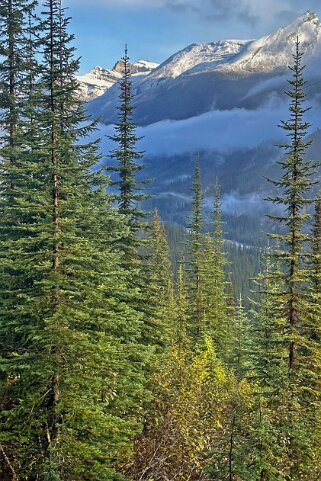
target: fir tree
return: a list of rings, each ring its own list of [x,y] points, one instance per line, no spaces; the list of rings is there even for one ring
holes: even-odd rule
[[[178,268],[175,298],[176,303],[175,308],[175,319],[174,338],[174,342],[180,352],[187,352],[190,340],[188,334],[190,331],[190,325],[188,303],[188,295],[186,282],[185,267],[185,263],[184,258],[180,263]]]
[[[1,403],[0,426],[1,462],[0,467],[2,479],[85,481],[94,479],[109,480],[115,477],[113,466],[129,454],[132,437],[139,428],[144,378],[143,374],[144,350],[137,340],[141,337],[141,316],[119,300],[128,294],[128,275],[120,266],[121,256],[110,247],[113,241],[122,234],[121,220],[110,208],[99,177],[90,171],[98,159],[96,144],[85,144],[81,141],[94,127],[88,123],[77,97],[78,86],[75,80],[78,62],[73,59],[74,49],[69,45],[72,38],[67,32],[68,23],[59,0],[46,0],[42,26],[44,52],[41,78],[34,77],[37,84],[32,100],[21,102],[15,132],[19,153],[12,164],[12,148],[5,146],[1,154],[0,286],[1,373],[0,394]],[[26,129],[24,111],[34,120],[36,136]],[[5,133],[11,132],[8,122]]]
[[[220,358],[227,360],[228,356],[228,345],[231,332],[229,319],[230,315],[228,292],[228,285],[226,271],[226,267],[228,262],[224,250],[224,241],[223,236],[220,194],[220,188],[218,180],[215,185],[214,194],[213,225],[213,231],[211,235],[206,238],[202,262],[203,280],[203,295],[205,307],[206,330],[213,340]]]
[[[145,328],[149,328],[151,332],[149,341],[152,342],[153,337],[153,344],[161,348],[162,351],[172,345],[173,341],[173,334],[175,309],[173,287],[173,282],[171,264],[169,258],[169,253],[167,240],[164,228],[157,211],[155,209],[154,213],[152,229],[148,241],[150,254],[148,259],[149,279],[149,283],[146,287],[149,293],[149,302],[151,306],[151,320],[148,327],[145,323]]]
[[[202,279],[202,269],[203,235],[202,231],[203,227],[203,220],[202,216],[203,202],[200,173],[200,162],[198,157],[195,162],[194,176],[192,189],[193,195],[192,217],[189,227],[190,232],[188,239],[189,273],[188,283],[189,287],[189,295],[191,331],[196,339],[201,339],[204,332],[204,318],[205,310],[203,296]]]
[[[136,126],[133,120],[133,100],[131,74],[130,63],[126,45],[124,57],[122,58],[123,68],[123,76],[120,82],[119,107],[118,105],[119,117],[118,121],[115,125],[115,134],[109,138],[118,145],[111,153],[111,158],[115,160],[116,165],[106,168],[109,171],[118,173],[119,177],[111,183],[118,187],[118,192],[115,196],[115,200],[118,202],[119,210],[124,216],[126,224],[129,227],[127,236],[121,240],[121,246],[125,253],[128,261],[137,257],[137,247],[142,244],[138,239],[137,235],[140,230],[145,229],[144,219],[146,214],[139,208],[139,203],[148,197],[141,192],[143,184],[147,182],[138,180],[138,175],[144,168],[142,161],[144,153],[137,150],[136,145],[140,139],[136,134]]]
[[[305,154],[310,144],[306,137],[309,125],[304,119],[304,115],[308,109],[304,109],[303,102],[305,98],[302,59],[302,51],[297,37],[294,58],[294,63],[291,69],[293,76],[289,83],[291,88],[287,93],[290,99],[290,119],[280,124],[291,140],[283,146],[287,157],[279,162],[283,171],[282,177],[276,181],[271,181],[280,193],[268,199],[281,207],[285,214],[271,217],[281,224],[281,233],[273,236],[281,241],[279,257],[281,261],[281,268],[284,273],[284,292],[279,292],[279,299],[283,304],[283,313],[286,320],[284,341],[288,346],[288,384],[283,396],[284,407],[283,412],[283,425],[287,448],[286,453],[288,459],[285,464],[288,468],[287,479],[298,479],[299,477],[312,475],[312,455],[313,433],[316,427],[311,421],[308,406],[318,400],[311,390],[311,381],[315,374],[312,369],[313,361],[313,350],[311,344],[311,327],[308,314],[312,306],[308,295],[306,286],[310,276],[309,268],[306,264],[306,254],[310,236],[305,230],[310,217],[306,210],[314,201],[308,196],[312,189],[317,163],[305,159]]]
[[[236,308],[233,324],[232,337],[233,335],[231,353],[231,365],[238,380],[245,379],[251,377],[251,371],[250,354],[252,349],[249,330],[249,320],[245,312],[242,296],[240,294],[239,302]]]

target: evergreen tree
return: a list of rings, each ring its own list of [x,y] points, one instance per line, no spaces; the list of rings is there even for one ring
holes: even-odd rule
[[[309,268],[306,263],[307,246],[310,241],[310,236],[306,231],[306,226],[311,216],[307,213],[307,208],[314,200],[308,197],[312,189],[317,163],[305,159],[305,154],[310,144],[306,137],[309,125],[304,119],[305,109],[302,104],[305,98],[302,59],[302,51],[297,37],[293,66],[290,68],[294,76],[289,81],[291,88],[287,93],[290,99],[290,120],[280,124],[291,140],[283,146],[287,156],[279,162],[283,171],[282,177],[276,181],[271,181],[278,189],[280,193],[268,199],[281,207],[285,214],[272,217],[282,225],[281,233],[273,236],[278,238],[281,243],[279,256],[281,261],[281,268],[284,273],[284,292],[279,293],[279,299],[283,304],[286,332],[283,338],[288,347],[288,374],[287,387],[283,395],[284,408],[282,425],[284,429],[287,463],[287,479],[292,480],[307,476],[312,476],[313,436],[316,427],[310,417],[309,407],[317,401],[316,392],[310,389],[315,373],[312,368],[314,355],[311,343],[311,326],[309,322],[309,312],[312,308],[306,286],[310,276]]]
[[[130,306],[139,313],[144,323],[144,329],[142,329],[142,343],[157,349],[159,342],[153,319],[155,314],[154,307],[149,303],[148,267],[146,257],[146,243],[144,238],[148,229],[145,212],[140,208],[140,202],[149,197],[142,193],[143,185],[148,182],[137,179],[144,166],[142,162],[144,153],[137,150],[137,144],[140,139],[136,134],[136,126],[132,118],[134,113],[130,62],[126,45],[124,57],[122,58],[123,76],[119,83],[120,92],[118,109],[119,117],[115,125],[115,134],[109,138],[117,144],[111,155],[115,165],[107,167],[107,171],[114,172],[119,177],[110,182],[111,187],[115,185],[118,189],[113,198],[117,203],[119,212],[123,217],[123,224],[125,229],[115,243],[115,248],[124,253],[122,264],[128,276],[128,292],[121,301]],[[131,286],[135,286],[135,294],[131,295]]]
[[[188,303],[188,295],[186,282],[185,267],[185,263],[184,258],[179,265],[177,277],[175,301],[176,302],[175,309],[175,319],[174,338],[174,342],[178,350],[184,352],[188,351],[190,339],[188,335],[190,325]]]
[[[221,210],[220,193],[220,188],[218,180],[215,185],[213,220],[213,230],[212,235],[206,238],[202,261],[203,281],[203,295],[205,307],[205,317],[206,329],[208,333],[212,338],[216,347],[217,352],[221,358],[227,360],[228,356],[228,345],[231,334],[229,301],[228,296],[228,286],[226,268],[228,262],[224,250],[224,245]]]
[[[242,297],[240,294],[239,302],[236,307],[232,333],[231,364],[236,376],[240,380],[251,377],[251,371],[250,354],[252,350],[249,329],[249,320],[247,317],[243,303]]]
[[[266,252],[265,271],[257,278],[257,286],[260,293],[260,301],[253,303],[252,316],[253,320],[251,368],[252,378],[254,384],[253,401],[255,414],[252,419],[251,432],[251,441],[256,459],[255,470],[259,479],[263,481],[273,481],[285,479],[287,467],[286,454],[284,447],[287,443],[286,432],[283,425],[284,421],[284,397],[287,391],[288,381],[288,347],[284,340],[286,336],[287,327],[284,312],[284,303],[282,298],[284,291],[284,275],[281,270],[279,257],[280,251],[278,245],[274,251],[270,246]]]
[[[18,149],[16,135],[17,137],[17,125],[21,116],[21,93],[25,80],[27,69],[26,54],[26,50],[25,46],[28,38],[28,17],[33,14],[36,2],[27,0],[9,0],[0,2],[0,34],[1,40],[0,55],[1,59],[0,68],[0,76],[1,98],[0,108],[2,109],[1,116],[1,123],[4,128],[5,126],[3,140],[6,146],[11,149],[10,157],[13,164],[15,162],[16,150]]]
[[[141,192],[143,184],[147,182],[138,180],[138,175],[144,168],[142,161],[144,153],[137,150],[136,145],[140,139],[136,134],[136,126],[133,120],[133,100],[130,61],[128,54],[127,45],[122,59],[123,67],[123,76],[120,82],[119,107],[119,117],[118,121],[115,125],[115,134],[109,138],[118,145],[111,153],[111,158],[115,160],[116,165],[107,168],[109,171],[118,173],[119,177],[111,183],[118,187],[118,193],[114,196],[119,205],[119,210],[124,216],[125,222],[129,229],[126,237],[121,239],[121,246],[126,254],[127,261],[133,261],[137,256],[137,248],[141,243],[137,236],[138,232],[146,227],[144,223],[145,213],[139,208],[139,203],[148,197]]]
[[[149,324],[144,326],[150,329],[150,342],[159,347],[163,351],[173,344],[173,333],[175,309],[172,272],[167,241],[164,226],[159,217],[157,210],[154,213],[152,229],[148,241],[150,254],[148,262],[149,272],[149,282],[147,287],[149,294],[149,301],[151,308],[151,320]]]
[[[72,37],[67,32],[68,23],[59,0],[46,0],[42,27],[44,32],[42,76],[37,79],[37,94],[30,100],[21,99],[20,114],[15,121],[15,132],[19,153],[13,161],[9,139],[1,152],[0,289],[1,379],[0,387],[1,411],[0,415],[1,479],[85,481],[115,479],[114,466],[129,455],[132,437],[139,428],[144,378],[143,374],[144,350],[137,340],[141,335],[141,316],[119,300],[128,294],[128,275],[120,266],[122,259],[110,246],[123,232],[121,221],[109,207],[100,178],[90,172],[98,159],[96,144],[85,144],[81,141],[94,126],[83,126],[86,118],[77,97],[78,86],[75,80],[78,62],[73,59]],[[25,125],[25,109],[34,121],[36,136]],[[6,134],[10,133],[10,123],[6,123]],[[4,112],[7,116],[10,104]]]
[[[284,316],[284,306],[282,296],[284,292],[284,275],[281,269],[280,260],[277,255],[280,255],[279,247],[274,251],[270,246],[266,252],[265,271],[257,278],[257,284],[261,297],[260,302],[254,303],[254,309],[252,310],[253,324],[253,357],[252,362],[254,370],[254,378],[265,392],[269,396],[273,395],[276,399],[281,397],[281,390],[285,388],[287,380],[287,359],[288,351],[284,341],[286,334],[286,328]]]
[[[310,294],[309,292],[310,304],[308,313],[308,333],[309,339],[308,348],[306,353],[308,358],[310,374],[307,380],[310,380],[309,389],[309,393],[311,401],[309,407],[309,419],[312,428],[311,433],[313,437],[314,451],[314,474],[317,479],[321,476],[321,431],[319,427],[321,412],[321,394],[319,381],[321,373],[321,351],[320,347],[321,343],[321,327],[320,323],[321,315],[321,251],[321,200],[319,195],[315,204],[315,208],[313,228],[309,261],[310,275],[309,284]]]
[[[315,209],[313,231],[312,244],[312,248],[313,258],[312,256],[313,264],[312,270],[313,282],[313,289],[316,294],[321,291],[321,197],[319,196],[315,204]]]
[[[204,242],[202,230],[203,226],[202,209],[203,198],[202,194],[200,172],[200,162],[198,157],[195,162],[194,176],[192,189],[193,195],[192,218],[189,226],[188,249],[189,271],[188,281],[189,291],[189,296],[191,332],[196,339],[201,339],[205,332],[204,327],[204,321],[205,309],[203,296],[202,273],[202,255]]]

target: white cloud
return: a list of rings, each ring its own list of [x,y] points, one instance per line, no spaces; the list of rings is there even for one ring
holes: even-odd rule
[[[80,5],[96,6],[95,5],[117,8],[115,9],[130,8],[168,8],[180,12],[189,12],[197,14],[210,19],[221,18],[237,17],[239,21],[254,22],[262,20],[265,22],[276,18],[287,21],[303,12],[309,8],[311,9],[319,7],[319,0],[309,0],[309,5],[302,5],[302,0],[266,0],[262,1],[256,0],[66,0],[66,4],[75,6]]]
[[[177,121],[163,121],[144,127],[137,128],[137,135],[143,137],[139,144],[139,149],[146,151],[147,157],[155,155],[177,155],[205,150],[215,151],[224,155],[238,150],[254,148],[261,144],[268,143],[272,145],[285,138],[285,134],[278,126],[281,120],[288,119],[288,106],[284,104],[275,108],[268,105],[264,108],[257,110],[234,109],[229,111],[214,111],[189,119]],[[102,152],[107,155],[114,146],[113,142],[106,137],[114,132],[112,126],[100,125],[100,131],[95,133],[95,137],[102,137]],[[314,102],[312,110],[308,113],[310,121],[314,129],[321,128],[320,113],[320,107]]]
[[[277,126],[280,120],[285,115],[285,108],[273,110],[267,108],[259,111],[249,111],[242,109],[236,109],[229,111],[213,111],[194,118],[178,121],[163,121],[144,127],[138,128],[137,135],[143,137],[138,148],[145,150],[150,155],[164,155],[181,154],[203,150],[214,150],[222,152],[226,152],[244,148],[252,148],[259,144],[280,137],[280,132]],[[100,132],[94,135],[102,137],[102,152],[108,152],[113,146],[112,142],[104,137],[112,134],[113,126],[100,125]]]
[[[167,0],[66,0],[66,4],[75,6],[79,5],[90,6],[96,6],[120,8],[125,7],[148,7],[153,8],[158,7],[165,6]]]

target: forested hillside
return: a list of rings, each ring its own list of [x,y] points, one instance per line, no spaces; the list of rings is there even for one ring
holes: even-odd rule
[[[134,120],[134,95],[127,46],[122,60],[123,70],[118,86],[117,116],[107,166],[101,162],[100,141],[89,141],[98,124],[87,117],[76,78],[79,66],[70,31],[71,21],[59,0],[0,0],[0,85],[1,89],[0,206],[0,480],[7,481],[316,481],[321,479],[321,350],[320,327],[321,305],[321,198],[314,198],[316,174],[320,161],[310,159],[304,72],[304,44],[297,35],[293,40],[293,59],[286,88],[289,117],[280,123],[281,148],[279,166],[267,180],[275,189],[267,201],[275,207],[269,219],[270,230],[265,241],[250,242],[259,235],[244,218],[249,240],[241,244],[226,240],[220,179],[213,176],[210,203],[202,183],[201,155],[193,160],[193,177],[190,183],[192,206],[183,228],[164,223],[158,211],[148,212],[142,208],[150,202],[143,153],[138,149],[139,138]]]

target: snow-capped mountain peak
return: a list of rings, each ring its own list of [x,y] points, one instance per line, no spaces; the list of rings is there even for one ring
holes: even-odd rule
[[[316,13],[308,11],[287,26],[257,40],[226,40],[205,44],[193,44],[173,55],[156,69],[146,80],[145,87],[154,86],[158,79],[169,81],[182,75],[186,75],[214,70],[224,71],[251,72],[259,71],[266,72],[285,66],[292,62],[293,47],[296,37],[299,36],[301,44],[307,54],[314,54],[321,45],[321,25]]]
[[[304,57],[303,61],[311,78],[319,75],[317,67],[321,60],[321,24],[315,12],[308,11],[288,25],[278,29],[270,34],[256,40],[226,40],[203,44],[195,43],[176,53],[146,76],[136,75],[133,87],[135,98],[135,120],[137,124],[145,125],[163,120],[177,120],[190,118],[214,110],[224,110],[232,108],[256,107],[262,102],[280,102],[281,95],[279,90],[284,80],[288,65],[292,65],[296,39],[298,35]],[[111,88],[103,97],[92,103],[88,108],[90,112],[101,114],[107,123],[112,122],[116,119],[116,109],[118,92],[116,88]]]
[[[118,81],[122,77],[123,67],[123,61],[119,60],[111,70],[98,66],[94,68],[89,72],[81,76],[78,76],[77,79],[80,85],[80,94],[83,99],[87,101],[102,95]],[[131,65],[131,71],[132,75],[146,75],[156,68],[159,64],[147,61],[148,60],[139,60],[139,61]]]
[[[114,70],[107,69],[97,66],[87,73],[81,76],[77,77],[80,87],[80,95],[83,100],[92,100],[97,97],[102,95],[123,76],[120,73]]]
[[[211,66],[216,66],[230,61],[250,42],[245,40],[227,40],[206,44],[192,44],[171,57],[156,69],[151,76],[151,78],[175,78],[198,67],[203,66],[205,69]]]
[[[302,47],[307,55],[312,55],[319,50],[321,42],[321,24],[316,14],[312,11],[308,11],[298,18],[288,26],[281,28],[271,34],[249,43],[244,50],[230,65],[224,67],[225,69],[232,70],[238,69],[251,72],[255,71],[268,72],[292,63],[293,47],[298,35]]]

